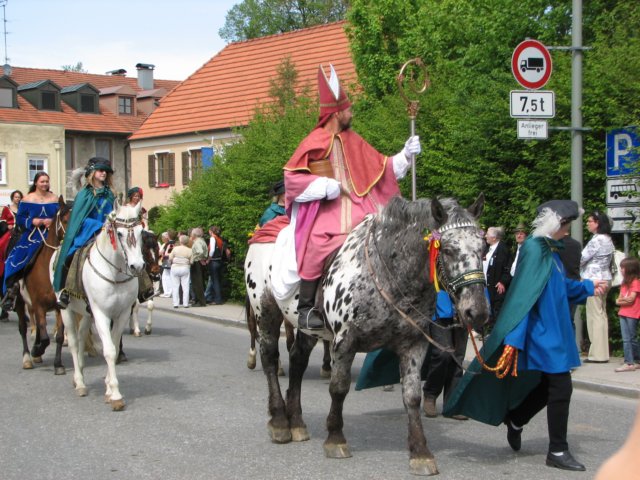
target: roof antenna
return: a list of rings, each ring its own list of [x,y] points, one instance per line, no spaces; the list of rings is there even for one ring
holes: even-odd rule
[[[9,66],[9,60],[7,48],[7,29],[6,10],[6,6],[9,0],[0,0],[0,5],[3,10],[3,25],[4,45],[4,49],[5,55],[4,60],[4,69],[6,74],[7,67]]]

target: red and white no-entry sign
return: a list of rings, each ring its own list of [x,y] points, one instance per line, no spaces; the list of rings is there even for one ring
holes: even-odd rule
[[[515,48],[512,58],[512,71],[515,78],[523,87],[530,89],[538,89],[544,86],[548,81],[552,72],[552,61],[548,49],[539,41],[530,39],[522,42]]]

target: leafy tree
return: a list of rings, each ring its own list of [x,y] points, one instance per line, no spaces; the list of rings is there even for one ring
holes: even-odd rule
[[[220,37],[229,42],[251,39],[273,34],[282,33],[344,19],[349,0],[244,0],[229,10],[226,16],[224,25],[219,31]]]
[[[88,71],[83,68],[83,62],[79,61],[74,65],[64,65],[60,68],[64,71],[69,72],[85,73],[89,73]]]

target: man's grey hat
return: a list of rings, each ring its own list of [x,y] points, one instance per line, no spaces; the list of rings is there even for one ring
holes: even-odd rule
[[[584,212],[575,201],[569,200],[551,200],[544,203],[537,207],[537,213],[540,214],[545,209],[549,209],[558,214],[562,222],[571,221],[577,219],[579,215]]]

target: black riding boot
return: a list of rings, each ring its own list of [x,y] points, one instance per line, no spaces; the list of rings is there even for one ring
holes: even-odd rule
[[[307,330],[324,330],[325,326],[323,320],[315,308],[315,300],[317,287],[319,283],[319,279],[310,281],[306,280],[301,280],[300,285],[298,305],[298,314],[299,312],[298,325],[300,329]]]
[[[2,310],[9,312],[15,310],[15,306],[20,287],[19,286],[19,281],[12,276],[7,282],[7,290],[5,295],[2,301]]]

